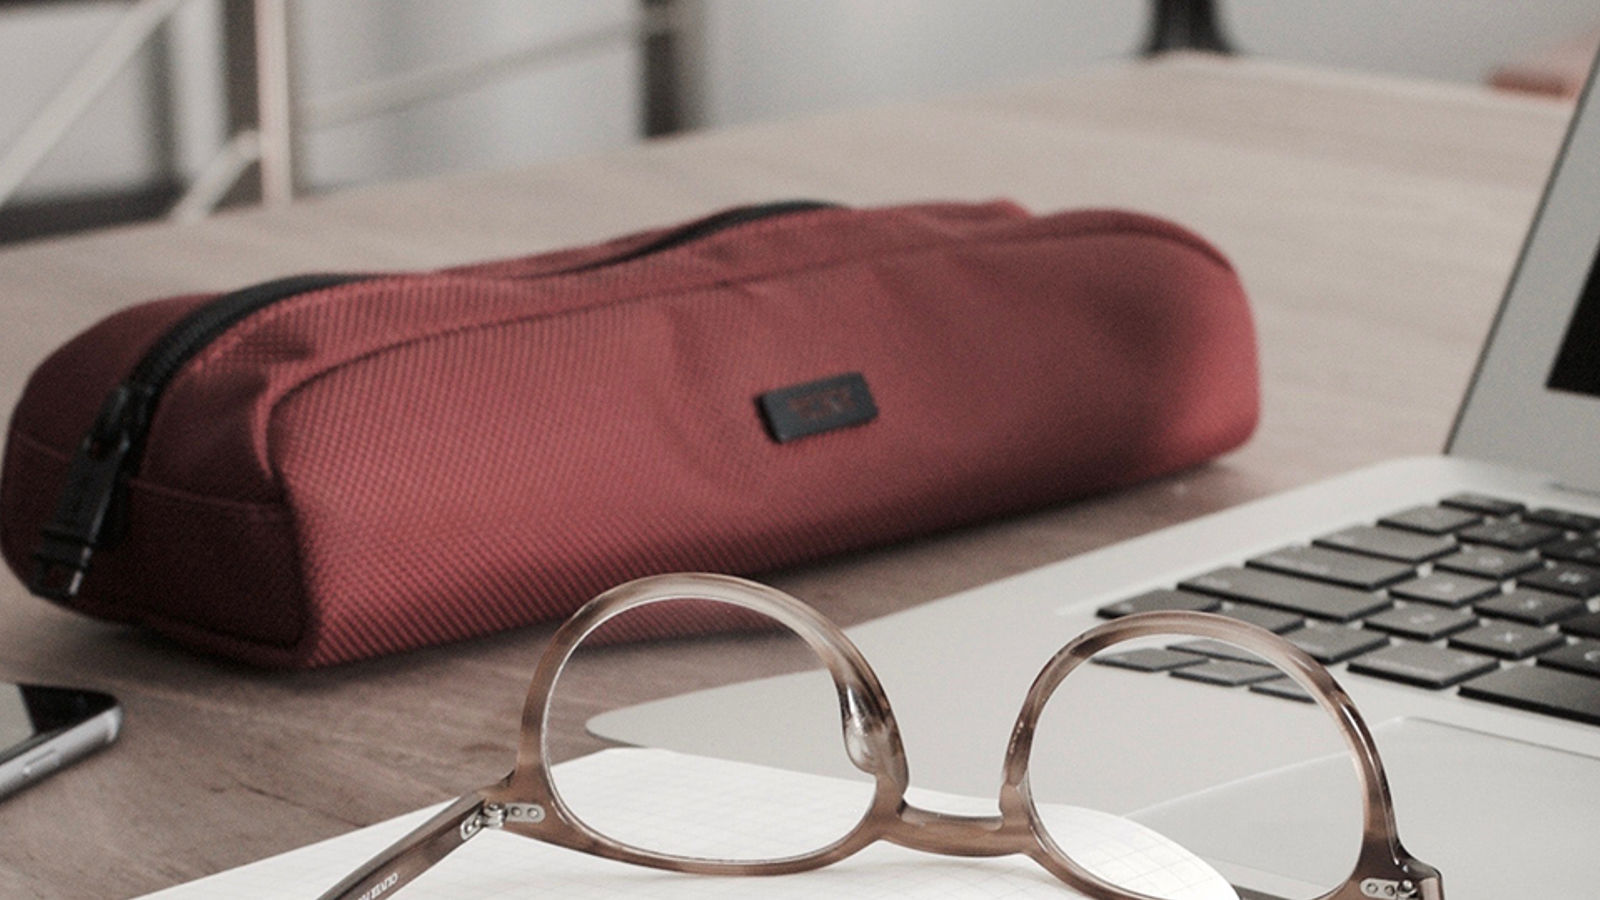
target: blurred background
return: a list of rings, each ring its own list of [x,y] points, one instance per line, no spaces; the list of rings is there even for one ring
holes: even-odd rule
[[[273,202],[355,185],[530,163],[616,148],[662,135],[1040,78],[1142,54],[1191,48],[1326,67],[1480,84],[1571,99],[1600,37],[1600,6],[1589,0],[1165,0],[126,0],[0,0],[0,243],[155,217],[195,220],[232,204]]]

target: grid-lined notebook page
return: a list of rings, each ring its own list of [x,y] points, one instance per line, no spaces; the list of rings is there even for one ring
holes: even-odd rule
[[[805,873],[777,877],[697,876],[665,872],[600,859],[491,829],[482,833],[395,895],[398,900],[503,900],[551,896],[597,898],[762,898],[808,900],[821,896],[860,898],[1060,898],[1077,895],[1033,862],[1024,858],[974,859],[935,857],[879,842],[840,864]],[[602,803],[606,816],[627,818],[631,808],[629,796],[607,796],[606,787],[647,778],[669,790],[682,783],[682,803],[668,805],[681,820],[661,824],[664,829],[691,828],[707,807],[722,802],[702,789],[707,782],[735,785],[742,796],[754,789],[819,798],[856,788],[824,777],[647,749],[610,750],[561,765],[560,783],[584,790],[589,810]],[[141,900],[298,900],[314,898],[434,813],[434,807],[151,895]],[[1070,828],[1075,857],[1092,870],[1176,900],[1237,900],[1234,891],[1209,866],[1147,829],[1117,817],[1075,810],[1045,812],[1064,840]],[[919,791],[915,799],[939,809],[983,811],[972,801]]]

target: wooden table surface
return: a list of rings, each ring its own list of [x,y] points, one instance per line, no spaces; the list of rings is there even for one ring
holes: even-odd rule
[[[293,272],[424,268],[557,248],[753,201],[807,196],[863,205],[945,198],[1012,197],[1035,209],[1123,206],[1177,219],[1213,239],[1235,260],[1256,305],[1263,361],[1264,413],[1259,433],[1241,450],[1199,470],[1112,495],[767,577],[846,625],[1239,502],[1392,456],[1439,451],[1562,135],[1570,108],[1551,100],[1242,61],[1170,56],[986,93],[698,135],[539,168],[363,189],[187,226],[158,225],[21,246],[0,253],[0,405],[9,411],[31,368],[54,346],[116,307],[166,294],[226,289]],[[267,673],[195,656],[135,630],[89,621],[34,600],[10,575],[0,576],[0,678],[85,685],[117,693],[127,709],[126,731],[117,746],[0,805],[0,898],[112,898],[133,896],[247,862],[452,796],[501,776],[512,764],[517,712],[547,627],[308,674]],[[710,677],[700,660],[659,647],[621,653],[614,668],[585,674],[584,693],[596,710]]]

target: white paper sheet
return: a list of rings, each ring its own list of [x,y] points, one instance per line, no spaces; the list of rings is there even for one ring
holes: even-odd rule
[[[605,860],[498,831],[485,831],[395,895],[398,900],[507,900],[548,896],[599,898],[763,898],[809,900],[819,896],[861,898],[1063,898],[1077,895],[1032,861],[1020,857],[981,859],[936,857],[879,842],[840,864],[805,873],[774,877],[695,876],[659,871]],[[1046,813],[1059,840],[1071,843],[1076,860],[1093,870],[1173,900],[1237,900],[1232,888],[1206,864],[1151,831],[1120,817],[1059,807]],[[440,808],[433,807],[251,864],[149,895],[141,900],[286,900],[315,897]],[[656,750],[609,750],[558,766],[560,783],[586,791],[586,802],[606,804],[605,815],[627,818],[633,809],[629,797],[604,788],[648,778],[658,785],[666,784],[657,772],[691,773],[694,777],[671,785],[721,783],[745,792],[756,789],[824,795],[853,788],[834,779]],[[682,790],[681,802],[668,805],[682,821],[663,823],[666,829],[693,827],[704,806],[720,799]],[[981,812],[993,804],[920,792],[913,799],[938,809]]]

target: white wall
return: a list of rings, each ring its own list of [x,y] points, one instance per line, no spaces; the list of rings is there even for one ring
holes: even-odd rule
[[[1144,36],[1147,0],[679,0],[686,11],[690,120],[711,126],[802,113],[832,106],[889,101],[1067,70],[1133,52]],[[500,81],[366,121],[318,130],[305,139],[304,173],[314,187],[423,175],[459,168],[514,165],[619,146],[638,139],[640,91],[636,45],[620,38],[615,45],[507,76]],[[1577,30],[1600,25],[1600,3],[1583,0],[1222,0],[1227,29],[1247,52],[1321,64],[1476,81],[1491,67]],[[634,0],[294,0],[300,90],[314,102],[397,74],[622,26],[638,15]],[[59,194],[130,186],[159,175],[164,164],[191,173],[220,142],[216,0],[192,0],[164,62],[149,56],[130,69],[28,183],[23,195]],[[7,141],[125,8],[122,2],[83,2],[4,6],[0,11],[0,142]],[[179,127],[166,153],[154,126],[161,117],[150,87],[161,70],[174,93]]]
[[[301,0],[294,5],[298,91],[310,104],[387,78],[504,56],[523,49],[555,46],[576,36],[598,34],[607,39],[462,92],[456,92],[372,118],[305,132],[302,176],[310,186],[323,188],[364,181],[414,177],[454,170],[508,166],[624,145],[637,139],[641,131],[641,73],[637,43],[624,33],[637,23],[638,11],[630,0]]]
[[[1600,28],[1600,4],[1588,0],[1308,0],[1221,0],[1228,29],[1242,49],[1253,53],[1327,65],[1454,80],[1480,81],[1495,67],[1571,36]]]
[[[718,125],[782,116],[844,103],[880,102],[1070,69],[1134,51],[1144,41],[1147,0],[756,0],[690,0],[702,36],[694,61],[695,112],[702,124]],[[1220,0],[1225,29],[1245,52],[1325,65],[1449,79],[1480,80],[1492,67],[1578,31],[1600,26],[1600,4],[1588,0]]]
[[[641,129],[639,64],[636,43],[620,32],[638,18],[633,0],[293,0],[297,92],[313,100],[409,72],[533,48],[607,28],[617,36],[607,44],[499,76],[489,83],[402,110],[306,134],[303,176],[309,188],[322,188],[362,181],[418,176],[471,167],[512,165],[621,146],[636,140]],[[220,20],[214,0],[191,0],[165,37],[168,52],[147,51],[124,72],[25,183],[18,198],[94,192],[144,184],[170,170],[188,175],[198,171],[224,141]],[[4,148],[112,27],[128,5],[120,2],[76,2],[0,7],[0,148]],[[165,134],[167,103],[176,115],[176,132]]]
[[[719,125],[781,116],[840,105],[917,97],[1060,70],[1130,53],[1141,43],[1147,10],[1136,0],[812,0],[685,0],[695,39],[691,45],[689,110],[696,124]]]
[[[89,110],[84,120],[68,134],[46,165],[28,181],[22,194],[41,194],[110,188],[143,181],[159,168],[162,152],[152,125],[156,112],[147,87],[152,77],[152,60],[146,55]],[[97,44],[121,12],[119,3],[12,5],[0,10],[0,130],[0,147],[8,146],[37,108],[47,102],[55,87],[69,76],[78,60]]]

